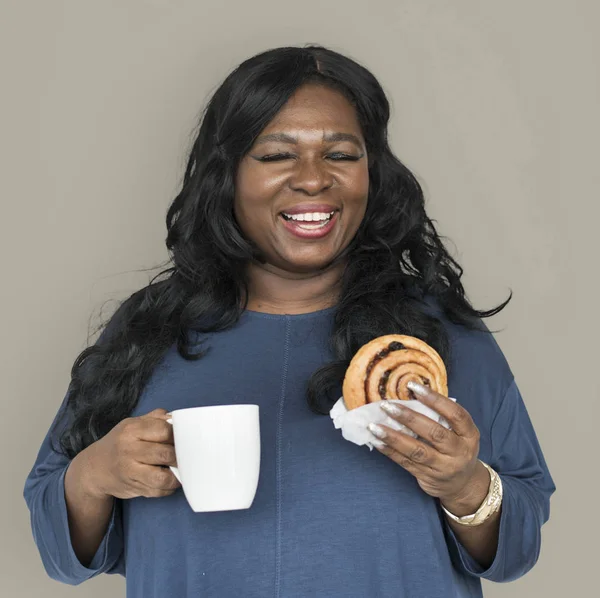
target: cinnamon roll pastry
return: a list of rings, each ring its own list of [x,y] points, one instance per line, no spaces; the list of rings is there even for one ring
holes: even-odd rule
[[[406,387],[410,380],[432,388],[435,392],[448,396],[446,368],[439,354],[431,347],[419,339],[409,336],[392,334],[379,337],[362,346],[352,359],[346,372],[343,384],[343,396],[347,409],[350,410],[372,402],[383,400],[409,400],[413,398],[411,391]]]

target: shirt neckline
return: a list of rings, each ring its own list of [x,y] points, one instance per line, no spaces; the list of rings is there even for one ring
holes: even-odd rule
[[[336,310],[337,306],[333,306],[319,310],[300,314],[277,314],[248,310],[243,310],[243,316],[251,318],[282,319],[292,319],[297,320],[308,319],[332,313]]]

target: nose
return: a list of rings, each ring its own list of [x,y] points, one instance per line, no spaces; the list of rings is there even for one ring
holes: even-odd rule
[[[305,159],[298,162],[289,182],[291,189],[302,193],[309,196],[315,196],[331,187],[334,181],[333,176],[326,165],[319,160],[315,159]]]

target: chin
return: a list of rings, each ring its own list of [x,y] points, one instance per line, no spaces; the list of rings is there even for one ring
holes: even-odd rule
[[[334,257],[325,258],[321,255],[312,259],[298,260],[286,260],[285,269],[299,273],[307,273],[323,271],[327,270],[332,264]]]
[[[272,257],[276,259],[270,262],[280,269],[286,271],[301,274],[317,273],[329,269],[340,254],[343,249],[334,246],[322,244],[320,248],[318,246],[298,248],[287,247],[272,253]],[[335,266],[339,263],[335,261]]]

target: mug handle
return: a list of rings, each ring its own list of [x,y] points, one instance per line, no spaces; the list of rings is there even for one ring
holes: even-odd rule
[[[170,469],[173,473],[179,482],[181,484],[183,483],[182,482],[180,474],[178,468],[174,466],[169,466]],[[170,418],[165,421],[172,426],[173,422],[172,418]]]

